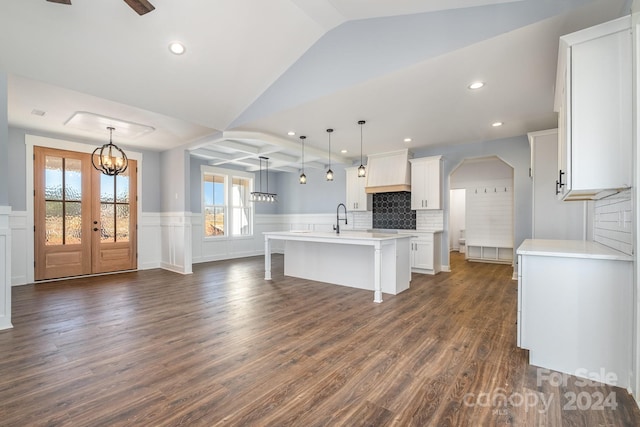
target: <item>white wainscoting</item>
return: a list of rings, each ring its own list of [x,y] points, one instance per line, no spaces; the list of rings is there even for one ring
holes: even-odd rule
[[[9,223],[9,219],[12,209],[8,206],[0,206],[0,330],[5,329],[12,328],[11,319],[11,274],[12,256],[12,233]]]
[[[32,246],[27,243],[33,241],[33,231],[29,232],[28,225],[27,211],[12,211],[9,217],[9,224],[12,236],[11,253],[12,257],[11,268],[11,286],[29,284],[29,273],[33,274],[33,264],[29,269],[28,252]]]
[[[158,268],[162,268],[162,215],[157,212],[142,212],[138,218],[138,269],[143,270]]]
[[[183,274],[192,274],[192,226],[191,224],[192,216],[191,212],[169,212],[165,213],[161,213],[161,268]]]

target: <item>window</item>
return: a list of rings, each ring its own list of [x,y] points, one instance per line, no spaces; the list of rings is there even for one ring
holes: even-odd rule
[[[207,166],[202,166],[203,176],[203,199],[204,233],[205,237],[234,237],[251,236],[253,227],[253,207],[249,201],[249,197],[253,187],[253,175],[246,173]]]

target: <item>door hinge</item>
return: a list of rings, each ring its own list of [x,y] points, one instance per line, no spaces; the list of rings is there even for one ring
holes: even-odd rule
[[[34,269],[36,266],[36,261],[34,261],[34,264],[33,262],[34,265]]]
[[[36,195],[36,191],[34,188],[33,193],[34,198]]]
[[[33,155],[33,161],[34,159],[34,162],[36,157],[34,153]]]
[[[36,231],[36,227],[34,224],[33,231],[35,232]]]

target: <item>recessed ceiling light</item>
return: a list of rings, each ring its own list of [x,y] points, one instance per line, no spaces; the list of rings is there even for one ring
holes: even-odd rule
[[[173,54],[178,55],[182,55],[186,50],[185,46],[181,43],[176,41],[175,42],[171,42],[169,45],[169,49]]]
[[[341,152],[343,154],[347,153],[348,151],[346,149],[342,149]]]
[[[499,127],[503,125],[503,122],[498,121],[491,124],[493,125],[491,126],[495,127]]]
[[[412,139],[410,138],[404,138],[404,142],[407,143],[412,142]]]
[[[296,133],[293,131],[289,131],[287,134],[290,136],[295,136]]]
[[[483,87],[485,82],[477,81],[472,83],[467,87],[470,89],[478,89]]]
[[[47,113],[43,110],[33,109],[31,113],[32,115],[43,116]]]

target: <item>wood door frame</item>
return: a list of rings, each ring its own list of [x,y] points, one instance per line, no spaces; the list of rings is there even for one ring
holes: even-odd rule
[[[35,272],[34,265],[35,256],[34,231],[34,180],[33,147],[37,146],[84,153],[91,153],[103,143],[97,142],[92,145],[65,140],[28,134],[25,134],[26,189],[26,225],[29,232],[29,237],[26,242],[26,283],[34,283]],[[126,150],[127,157],[137,161],[138,163],[137,178],[137,189],[138,199],[136,212],[138,220],[141,217],[142,195],[142,181],[141,177],[143,164],[143,153]],[[136,246],[140,249],[140,234],[138,231],[136,241]],[[138,270],[140,266],[138,262]]]
[[[34,153],[33,161],[38,164],[38,168],[34,168],[34,181],[39,181],[34,192],[34,218],[38,218],[34,232],[34,238],[35,272],[39,272],[40,280],[91,274],[91,258],[84,255],[92,249],[91,218],[91,189],[93,169],[90,164],[91,158],[87,154],[66,150],[60,150],[37,146],[39,155]],[[65,243],[49,245],[46,244],[46,186],[46,168],[47,158],[61,158],[62,178],[62,184],[67,170],[62,159],[73,159],[81,162],[81,195],[80,200],[75,199],[72,203],[81,202],[82,209],[81,236],[81,242],[69,245]],[[61,257],[65,260],[62,263],[54,266],[49,266],[47,261],[53,258],[61,261]],[[61,195],[60,201],[65,205],[66,198]],[[62,186],[62,194],[66,194],[66,187]],[[39,244],[35,244],[35,240],[39,240]],[[63,223],[65,218],[63,214]]]

